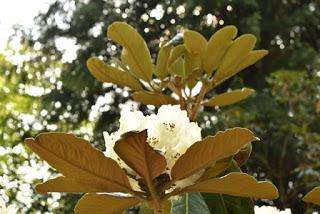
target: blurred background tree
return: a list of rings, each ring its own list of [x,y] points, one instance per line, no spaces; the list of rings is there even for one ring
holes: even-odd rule
[[[6,83],[0,91],[1,105],[0,115],[1,126],[0,133],[6,149],[0,150],[1,158],[1,174],[10,176],[2,176],[3,183],[8,180],[12,183],[13,187],[4,187],[11,201],[20,206],[23,213],[50,212],[71,213],[77,196],[43,195],[36,194],[31,190],[28,202],[24,201],[23,190],[32,188],[30,184],[53,174],[39,176],[25,182],[17,169],[20,165],[32,168],[41,167],[37,159],[27,153],[21,143],[24,138],[45,131],[71,131],[94,142],[98,148],[104,149],[103,131],[115,131],[121,108],[138,108],[146,112],[153,112],[154,108],[147,106],[141,106],[131,100],[129,91],[109,84],[102,84],[96,81],[87,70],[86,61],[90,56],[95,55],[109,61],[120,54],[120,47],[106,39],[106,27],[114,21],[122,20],[134,26],[146,40],[153,56],[159,48],[159,43],[170,39],[187,28],[198,31],[207,36],[223,26],[231,24],[237,26],[240,34],[252,32],[258,39],[257,47],[269,50],[270,54],[257,64],[244,71],[238,76],[220,86],[215,93],[230,88],[234,89],[248,86],[257,90],[255,96],[239,105],[218,109],[206,108],[201,117],[201,124],[204,129],[204,135],[229,127],[238,126],[250,128],[262,139],[262,143],[254,145],[252,157],[242,169],[259,177],[272,180],[279,187],[281,198],[275,202],[259,201],[259,205],[273,203],[281,209],[290,207],[293,213],[302,213],[313,208],[296,199],[314,186],[319,179],[319,127],[316,123],[319,119],[319,104],[320,40],[320,18],[319,1],[313,0],[305,1],[301,0],[265,1],[252,0],[236,1],[219,0],[215,1],[195,0],[182,1],[178,0],[151,1],[115,0],[57,0],[49,7],[48,11],[38,16],[36,22],[40,31],[37,36],[23,29],[16,30],[21,39],[22,47],[18,55],[26,57],[15,63],[8,57],[0,56],[1,84]],[[76,49],[76,55],[66,61],[65,56],[71,47]],[[9,55],[17,55],[8,47]],[[18,178],[19,184],[12,182]],[[11,156],[15,157],[13,164]]]

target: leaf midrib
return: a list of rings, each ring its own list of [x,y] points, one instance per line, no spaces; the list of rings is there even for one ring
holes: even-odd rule
[[[86,169],[82,167],[80,167],[71,162],[67,161],[56,154],[49,150],[45,147],[40,144],[39,147],[44,150],[51,154],[52,155],[56,158],[61,160],[66,163],[73,166],[73,167],[78,168],[86,172],[87,173],[96,177],[103,180],[107,180],[108,182],[113,183],[127,190],[129,190],[128,187],[125,186],[115,180],[112,180],[101,176]],[[76,180],[78,179],[76,178],[72,178]],[[112,177],[111,175],[110,177]]]
[[[142,68],[138,62],[137,58],[136,58],[135,54],[132,54],[133,52],[129,45],[127,44],[129,43],[126,43],[124,38],[121,35],[117,29],[118,28],[114,28],[115,33],[119,36],[122,41],[124,45],[123,45],[125,49],[129,50],[129,51],[134,59],[137,65],[138,66],[141,73],[144,77],[145,78],[147,79],[145,80],[149,79],[145,74]]]

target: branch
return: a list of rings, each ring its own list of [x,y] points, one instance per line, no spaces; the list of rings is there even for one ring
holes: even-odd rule
[[[197,97],[194,105],[191,111],[190,120],[192,121],[196,121],[199,110],[201,106],[201,103],[206,93],[208,88],[207,84],[206,84],[203,82],[202,82],[203,84],[201,89]]]

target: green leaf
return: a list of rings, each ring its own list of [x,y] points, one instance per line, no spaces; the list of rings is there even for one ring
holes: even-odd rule
[[[223,194],[218,194],[202,193],[202,195],[209,209],[211,214],[254,214],[254,205],[252,200],[248,198],[240,197],[236,197]]]
[[[244,214],[254,214],[254,204],[251,198],[239,197],[222,194],[205,193],[201,193],[210,211],[210,213],[215,214],[231,214],[235,213]],[[232,163],[229,168],[228,168],[224,174],[226,174],[230,172],[241,172],[240,168],[237,165],[233,160]]]
[[[164,79],[169,73],[168,64],[170,55],[172,48],[172,46],[164,46],[160,48],[158,55],[155,72],[157,76],[161,79]]]
[[[236,72],[238,72],[251,65],[252,65],[262,58],[269,53],[268,52],[267,50],[253,50],[255,51],[251,51],[237,67]]]
[[[107,36],[111,39],[119,44],[124,47],[123,54],[122,56],[124,60],[129,67],[131,72],[137,77],[147,82],[150,82],[152,78],[152,73],[153,67],[150,53],[148,48],[144,40],[141,36],[133,27],[129,25],[124,22],[115,22],[108,27]]]
[[[187,76],[190,75],[192,75],[196,70],[200,70],[201,68],[201,59],[199,54],[185,53],[184,58],[184,69]]]
[[[75,208],[75,213],[78,214],[101,214],[110,213],[114,214],[121,213],[127,209],[139,203],[139,200],[135,198],[130,197],[124,198],[126,197],[117,197],[105,194],[86,194],[79,200]]]
[[[208,42],[207,48],[206,50],[205,59],[203,65],[204,69],[207,73],[211,73],[216,69],[217,69],[220,64],[223,57],[228,49],[231,45],[232,44],[232,40],[236,37],[237,33],[237,28],[234,26],[226,26],[221,29],[212,35]]]
[[[153,212],[152,208],[151,208],[145,204],[141,203],[143,204],[140,204],[139,209],[139,214],[153,214]]]
[[[191,73],[186,77],[184,81],[185,81],[188,87],[189,88],[191,89],[195,87],[195,86],[199,81],[199,80],[201,77],[203,75],[201,70],[199,69],[195,69],[197,70],[193,70],[192,73]]]
[[[114,66],[118,68],[119,68],[124,71],[129,72],[130,72],[128,69],[128,68],[125,63],[121,61],[121,60],[115,57],[111,57],[111,63],[116,65]]]
[[[134,92],[132,96],[134,100],[143,104],[148,105],[152,105],[159,106],[169,104],[175,105],[173,104],[178,104],[178,101],[171,97],[172,96],[162,94],[162,93],[155,94],[142,91],[138,91],[140,92]]]
[[[213,107],[218,106],[225,106],[233,104],[241,101],[245,99],[249,96],[254,93],[254,90],[249,88],[242,88],[244,89],[240,89],[226,92],[213,97],[202,104],[205,106]]]
[[[224,56],[222,62],[219,67],[213,78],[215,86],[221,83],[225,80],[236,74],[238,70],[237,71],[238,66],[242,63],[247,56],[254,47],[256,40],[255,36],[254,36],[250,34],[244,34],[235,40]]]
[[[200,193],[184,193],[181,198],[178,200],[173,201],[172,214],[210,214],[210,212]]]
[[[179,57],[170,67],[169,69],[171,73],[181,77],[185,77],[185,74],[184,61],[182,57]]]
[[[188,30],[187,29],[184,33],[184,40],[185,46],[188,52],[194,55],[199,55],[203,63],[205,55],[206,54],[207,42],[205,38],[199,33],[194,31]]]
[[[172,201],[170,200],[165,200],[162,204],[162,213],[165,214],[171,214],[172,212]],[[154,213],[152,208],[149,207],[151,206],[144,203],[142,203],[141,205],[140,203],[139,210],[139,214],[152,214]]]
[[[179,58],[183,55],[184,55],[184,54],[186,51],[185,45],[181,44],[182,45],[179,45],[175,47],[171,50],[170,56],[168,64],[169,67]]]
[[[125,86],[130,88],[134,90],[142,90],[142,87],[139,81],[132,75],[130,73],[108,65],[101,61],[99,58],[95,57],[90,57],[92,58],[88,59],[87,64],[88,68],[91,73],[98,81],[112,83],[125,87]]]

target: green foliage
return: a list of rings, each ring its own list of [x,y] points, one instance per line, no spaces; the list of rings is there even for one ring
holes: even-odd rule
[[[208,208],[202,197],[200,193],[185,193],[177,200],[173,203],[172,212],[174,214],[186,214],[190,213],[199,214],[209,214],[211,213]]]
[[[236,197],[228,195],[220,194],[214,194],[202,193],[204,199],[207,204],[210,211],[210,213],[224,214],[235,213],[244,214],[248,213],[249,214],[253,214],[254,212],[254,205],[252,199],[248,198],[240,197]],[[237,172],[241,171],[235,162],[233,162],[231,166],[224,172],[223,173],[225,174],[231,172]]]

